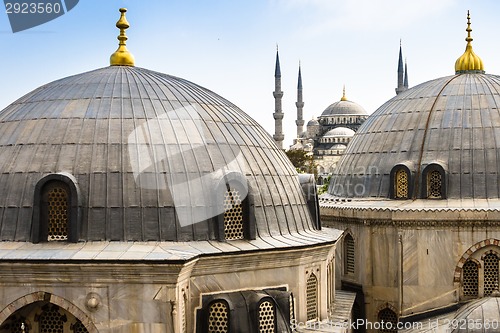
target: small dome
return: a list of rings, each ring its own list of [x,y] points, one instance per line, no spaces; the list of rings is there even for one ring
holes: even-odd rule
[[[307,125],[308,127],[313,126],[319,126],[319,123],[317,119],[313,119],[309,121],[308,121]]]
[[[486,297],[471,302],[465,305],[460,308],[452,321],[458,323],[482,323],[483,325],[486,323],[500,323],[500,297]],[[484,330],[479,328],[481,326],[471,325],[459,325],[451,330],[451,333],[483,332],[487,332],[487,329]]]
[[[350,137],[354,136],[355,132],[352,130],[348,128],[344,127],[337,127],[335,128],[330,130],[322,136],[325,137]]]
[[[321,117],[329,116],[352,115],[368,115],[366,111],[363,107],[356,103],[348,100],[342,100],[334,103],[327,107],[322,113]]]

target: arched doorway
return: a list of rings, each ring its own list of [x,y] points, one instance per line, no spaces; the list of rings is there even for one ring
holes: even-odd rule
[[[70,302],[49,293],[41,292],[24,296],[10,304],[0,312],[0,317],[6,318],[0,325],[0,333],[98,333],[97,329],[86,315],[81,311],[75,308]],[[74,308],[79,313],[72,313],[66,309]],[[33,303],[26,304],[27,299]]]

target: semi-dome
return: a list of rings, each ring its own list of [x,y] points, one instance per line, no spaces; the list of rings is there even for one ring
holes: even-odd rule
[[[348,128],[344,127],[337,127],[335,128],[330,130],[323,135],[323,137],[350,137],[354,136],[355,132],[352,130]]]
[[[78,240],[175,240],[179,241],[220,239],[225,227],[218,222],[227,205],[236,205],[244,211],[243,216],[254,229],[239,230],[250,238],[288,234],[315,230],[293,166],[267,133],[259,124],[233,104],[213,92],[184,79],[132,66],[111,66],[54,81],[32,91],[0,112],[0,204],[1,240],[38,240],[39,217],[44,208],[46,185],[54,181],[64,182],[68,186],[71,220],[77,221],[68,237]],[[226,191],[230,186],[238,190],[227,197]]]
[[[463,68],[454,75],[433,80],[419,85],[396,96],[384,104],[371,115],[356,133],[339,163],[329,189],[331,195],[343,197],[384,198],[392,197],[402,199],[408,198],[464,199],[468,198],[483,199],[500,198],[500,161],[497,156],[500,148],[500,76],[485,74],[475,69],[467,70]]]
[[[455,333],[462,332],[460,333],[473,332],[488,332],[490,328],[493,331],[497,330],[497,326],[490,326],[492,325],[497,325],[500,321],[500,297],[496,296],[491,297],[486,297],[471,302],[461,307],[451,322],[456,323],[467,323],[467,325],[453,325],[450,328],[450,332]],[[481,323],[478,325],[474,325],[471,323]]]

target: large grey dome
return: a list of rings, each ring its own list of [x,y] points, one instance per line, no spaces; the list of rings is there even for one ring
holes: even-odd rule
[[[262,127],[237,107],[211,91],[183,79],[135,67],[112,66],[58,80],[43,86],[24,96],[0,112],[0,240],[30,240],[36,232],[37,215],[43,208],[39,197],[42,185],[51,180],[65,180],[74,191],[71,205],[76,211],[72,217],[79,220],[78,229],[72,231],[76,240],[171,240],[182,241],[218,239],[217,214],[224,213],[218,207],[224,204],[218,196],[220,187],[224,190],[232,180],[241,186],[239,195],[245,196],[245,181],[248,188],[248,215],[255,227],[249,237],[259,237],[307,233],[315,230],[293,166]],[[204,211],[209,205],[215,212]]]
[[[442,198],[454,199],[463,198],[500,198],[500,76],[475,73],[466,73],[441,78],[421,84],[398,95],[384,104],[369,117],[356,133],[339,163],[329,189],[329,194],[339,197],[389,198],[394,182],[391,173],[399,166],[409,173],[402,180],[409,182],[409,198],[426,198],[423,190],[426,186],[425,171],[429,168],[440,171],[437,176],[443,192]]]
[[[321,115],[321,117],[331,116],[350,115],[368,115],[364,108],[358,104],[354,102],[347,100],[340,100],[330,105],[325,109]]]

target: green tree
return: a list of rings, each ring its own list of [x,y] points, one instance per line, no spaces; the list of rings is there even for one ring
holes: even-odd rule
[[[311,153],[308,152],[302,149],[291,149],[293,150],[284,151],[296,169],[298,173],[309,173],[317,175],[317,166]]]

